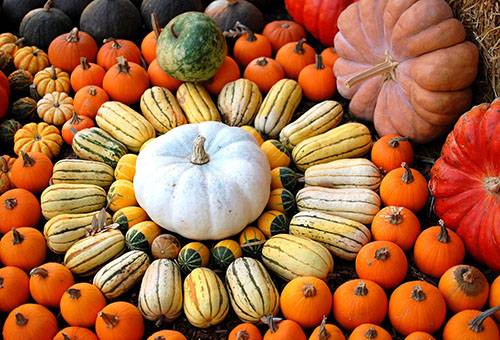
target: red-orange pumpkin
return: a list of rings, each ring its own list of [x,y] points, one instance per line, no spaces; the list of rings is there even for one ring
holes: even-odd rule
[[[86,58],[81,58],[80,63],[72,72],[70,80],[72,88],[76,92],[82,88],[89,85],[102,86],[102,82],[106,72],[103,67],[97,64],[93,63],[89,63]]]
[[[45,237],[36,229],[28,227],[24,228],[13,228],[2,237],[0,241],[0,261],[7,266],[15,266],[26,271],[28,271],[44,262],[46,255],[46,250]]]
[[[0,269],[0,312],[9,312],[13,309],[23,304],[28,301],[30,295],[29,288],[29,276],[22,270],[13,266],[7,266]]]
[[[276,60],[269,58],[264,57],[255,59],[246,66],[244,73],[244,78],[248,79],[254,82],[258,86],[260,91],[264,93],[268,92],[274,84],[285,77],[285,73],[283,68]]]
[[[81,58],[84,57],[91,62],[95,61],[98,49],[97,45],[92,36],[87,33],[78,31],[78,28],[74,28],[69,33],[63,34],[55,38],[51,43],[48,49],[48,54],[51,64],[67,72],[72,72],[80,63]]]
[[[376,214],[371,225],[371,230],[374,240],[390,241],[395,243],[404,251],[409,251],[413,246],[417,238],[421,231],[420,223],[417,216],[410,210],[404,207],[389,206],[385,207]]]
[[[132,41],[121,39],[107,39],[104,44],[99,50],[97,56],[97,63],[101,66],[106,70],[108,70],[117,63],[117,58],[122,57],[129,61],[141,65],[141,52],[139,48]]]
[[[371,159],[374,164],[386,173],[392,170],[400,167],[403,162],[409,165],[413,163],[414,154],[412,146],[407,137],[403,137],[395,134],[390,134],[382,137],[374,143],[371,152]]]
[[[23,304],[10,312],[5,321],[2,334],[4,340],[26,340],[30,339],[43,340],[52,340],[58,330],[57,320],[53,313],[49,311],[46,307],[36,304]]]
[[[61,315],[68,324],[72,326],[89,327],[94,327],[98,313],[106,306],[106,299],[100,290],[92,284],[83,282],[75,284],[68,288],[61,297],[60,306]]]
[[[151,63],[148,68],[148,73],[150,81],[153,86],[158,86],[166,88],[172,91],[176,91],[182,83],[182,81],[176,79],[167,74],[159,65],[157,59],[154,59]]]
[[[233,54],[236,61],[243,67],[247,66],[251,61],[259,57],[272,57],[272,47],[271,43],[267,37],[263,35],[252,32],[249,28],[245,26],[238,23],[239,27],[245,33],[240,36],[236,41],[233,50]]]
[[[336,81],[332,69],[324,64],[321,55],[317,54],[315,63],[308,65],[301,70],[298,77],[298,81],[306,98],[312,101],[322,101],[328,99],[333,96],[336,90]]]
[[[124,57],[119,57],[117,63],[107,71],[103,81],[103,88],[112,99],[129,105],[138,102],[144,92],[149,86],[149,77],[147,71],[138,64],[133,62],[128,62]]]
[[[73,138],[78,131],[89,128],[94,127],[94,123],[92,119],[87,116],[81,115],[74,113],[72,119],[68,120],[62,127],[61,132],[63,139],[67,144],[72,145]]]
[[[70,286],[74,284],[74,279],[70,270],[62,264],[53,262],[49,262],[35,268],[30,271],[30,279],[29,283],[31,295],[36,302],[49,308],[57,308],[64,293]]]
[[[24,189],[11,189],[0,196],[0,233],[5,234],[13,228],[36,227],[41,217],[41,210],[39,201],[32,193]]]
[[[266,317],[263,321],[269,326],[269,330],[264,334],[263,340],[287,340],[291,339],[298,340],[306,340],[305,334],[299,324],[294,321],[290,320],[282,320],[271,317]]]
[[[286,44],[279,49],[277,53],[275,58],[278,63],[282,66],[285,72],[287,77],[293,79],[298,79],[298,77],[303,68],[310,64],[314,64],[315,60],[315,52],[312,46],[306,43],[306,39],[302,37],[299,41]]]
[[[98,340],[97,336],[90,330],[86,328],[80,327],[67,327],[59,331],[53,339],[54,340]]]
[[[306,36],[304,28],[299,24],[293,21],[289,20],[277,20],[269,23],[265,26],[262,34],[268,38],[275,52],[279,50],[281,47],[290,42],[298,41]]]
[[[103,308],[98,314],[95,327],[97,336],[102,340],[136,340],[141,339],[144,333],[144,321],[138,308],[131,304],[126,302],[119,301],[110,304]]]
[[[90,85],[82,88],[76,93],[74,99],[73,103],[75,112],[79,115],[86,116],[94,120],[98,110],[102,104],[109,100],[108,94],[101,88],[97,86],[90,86]]]
[[[214,76],[210,80],[205,83],[205,87],[208,91],[210,93],[214,95],[218,95],[224,86],[228,83],[236,80],[240,78],[240,70],[237,63],[230,56],[226,56],[222,64],[219,68]]]
[[[10,179],[14,186],[36,193],[40,192],[46,188],[49,184],[50,179],[52,176],[53,165],[51,160],[44,154],[40,152],[26,152],[21,151],[20,156],[14,163],[11,169]]]

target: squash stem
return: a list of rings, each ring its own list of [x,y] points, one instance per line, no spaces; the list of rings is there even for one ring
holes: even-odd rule
[[[21,244],[24,240],[24,236],[18,232],[16,228],[12,228],[13,238],[12,244],[14,245]]]
[[[485,189],[493,194],[499,194],[500,192],[500,177],[488,177],[484,179],[484,185]]]
[[[90,67],[90,65],[86,57],[81,57],[80,60],[80,64],[83,70],[88,70]]]
[[[152,13],[151,16],[151,23],[154,34],[157,40],[161,32],[161,28],[158,22],[157,15],[156,17],[156,13]]]
[[[268,315],[266,315],[261,318],[261,321],[268,326],[271,333],[275,333],[276,332],[278,328],[277,323],[282,320],[281,318],[277,318],[270,314]]]
[[[198,135],[194,141],[193,144],[193,151],[191,157],[191,162],[192,164],[201,165],[205,164],[209,162],[209,157],[205,150],[204,146],[206,139],[206,138],[200,135]]]
[[[388,222],[393,225],[398,225],[402,223],[404,219],[403,214],[402,216],[403,207],[390,206],[389,209],[389,214],[385,215],[384,216],[387,222]]]
[[[88,91],[88,94],[91,96],[95,96],[97,95],[97,91],[95,87],[93,86],[91,86]]]
[[[323,62],[323,58],[322,58],[321,54],[316,54],[315,57],[315,67],[317,70],[321,70],[325,68],[325,66]]]
[[[35,164],[35,160],[31,157],[26,152],[22,151],[20,152],[23,160],[23,166],[26,167],[31,167]]]
[[[311,297],[316,296],[317,292],[315,287],[313,285],[309,284],[305,284],[303,288],[303,295],[306,297]]]
[[[101,317],[105,323],[107,327],[111,329],[115,327],[119,322],[119,320],[118,316],[110,314],[105,313],[101,311],[101,312],[98,313],[98,317]]]
[[[438,236],[438,241],[442,243],[449,243],[450,241],[450,239],[448,231],[444,224],[444,222],[441,218],[438,222],[438,223],[440,227],[440,232]]]
[[[15,316],[16,321],[16,325],[21,326],[26,326],[29,320],[21,313],[16,313]]]
[[[400,142],[405,141],[409,141],[409,139],[410,138],[401,136],[399,137],[395,137],[390,139],[388,143],[389,146],[393,148],[397,148],[399,146]]]
[[[130,67],[127,60],[122,56],[120,56],[116,58],[116,59],[118,63],[119,72],[122,73],[128,73],[130,69]]]
[[[354,294],[357,296],[364,296],[368,295],[368,289],[365,282],[364,281],[360,281],[360,282],[356,288],[355,287]]]
[[[64,340],[71,340],[71,339],[66,333],[62,333],[63,339]]]
[[[29,274],[31,275],[29,276],[33,276],[37,275],[45,279],[46,278],[48,277],[48,271],[44,268],[39,267],[32,269]]]
[[[236,336],[236,340],[249,340],[250,338],[250,337],[249,333],[245,330],[240,330],[237,334]]]
[[[387,260],[390,256],[390,252],[389,252],[388,248],[384,247],[377,249],[375,253],[375,259],[383,261]]]
[[[72,125],[76,125],[80,123],[81,123],[82,119],[80,118],[79,117],[76,112],[74,112],[72,117],[70,121],[71,126]]]
[[[247,33],[247,41],[250,42],[256,41],[257,39],[253,31],[248,27],[242,24],[238,21],[237,21],[235,25],[235,29],[243,31],[243,32]]]
[[[294,51],[295,53],[300,54],[304,54],[305,52],[305,50],[303,46],[306,41],[306,39],[305,38],[301,38],[297,43],[295,46]]]
[[[57,74],[56,69],[54,65],[53,64],[50,68],[50,73],[52,81],[53,80],[57,80]]]
[[[68,42],[75,43],[79,41],[80,40],[79,35],[79,31],[77,27],[74,27],[69,33],[65,40]]]
[[[375,328],[371,327],[366,331],[365,336],[368,339],[376,339],[378,335],[378,333]]]
[[[0,277],[0,288],[4,288],[3,283],[4,285],[4,278],[2,277]]]
[[[17,205],[17,199],[15,198],[9,198],[11,199],[6,199],[4,202],[4,206],[9,210],[13,210]]]
[[[375,65],[368,69],[357,74],[350,78],[345,81],[345,85],[347,88],[351,88],[360,82],[378,75],[386,74],[387,79],[395,79],[394,71],[396,67],[397,67],[399,63],[395,61],[386,53],[386,57],[385,61]]]
[[[414,177],[411,170],[405,161],[401,165],[405,170],[405,171],[402,177],[402,182],[405,184],[409,184],[413,182],[414,182]]]
[[[411,294],[411,298],[416,301],[419,302],[420,302],[426,299],[426,295],[421,286],[417,285],[415,286],[414,286],[412,291]]]
[[[495,306],[479,314],[479,315],[469,322],[468,326],[472,331],[477,333],[481,332],[485,329],[484,328],[483,324],[486,319],[498,311],[500,311],[500,306]]]
[[[257,65],[264,67],[268,64],[268,62],[266,58],[264,57],[261,58],[257,60]]]
[[[67,292],[69,295],[71,299],[78,300],[81,296],[81,291],[79,289],[71,288],[67,290]]]
[[[9,169],[7,160],[2,156],[1,158],[0,156],[1,163],[0,172],[6,173],[5,174],[9,172]]]
[[[318,335],[319,340],[327,340],[329,339],[331,335],[326,328],[326,323],[327,317],[325,316],[324,315],[321,323],[319,333],[319,337]]]
[[[50,10],[53,6],[53,0],[49,0],[44,4],[43,9],[43,10],[47,11],[51,11]]]

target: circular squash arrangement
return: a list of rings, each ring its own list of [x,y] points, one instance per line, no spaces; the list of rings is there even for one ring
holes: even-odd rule
[[[388,1],[340,1],[284,0],[290,18],[268,22],[269,17],[282,17],[263,0],[169,1],[90,0],[64,1],[52,0],[4,1],[0,17],[8,32],[0,34],[0,318],[3,339],[110,339],[134,340],[193,339],[265,340],[446,339],[500,340],[497,323],[500,319],[500,99],[472,107],[470,86],[477,74],[478,54],[474,44],[465,40],[465,30],[444,0]],[[440,154],[429,154],[429,142],[449,132]]]

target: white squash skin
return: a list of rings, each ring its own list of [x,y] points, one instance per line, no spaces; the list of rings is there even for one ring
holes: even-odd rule
[[[246,225],[257,219],[265,208],[269,197],[271,178],[269,162],[253,138],[244,130],[217,122],[204,122],[197,124],[191,124],[178,127],[159,137],[139,154],[134,181],[134,187],[138,203],[148,214],[155,223],[168,230],[194,240],[223,239],[239,233]],[[205,149],[209,157],[209,162],[202,165],[192,164],[190,160],[194,141],[198,135],[205,137]]]

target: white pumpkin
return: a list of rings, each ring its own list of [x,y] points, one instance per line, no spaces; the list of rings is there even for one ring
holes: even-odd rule
[[[258,218],[266,206],[269,197],[271,177],[269,163],[252,136],[239,127],[230,127],[218,122],[204,122],[197,124],[182,125],[157,138],[140,152],[137,160],[134,187],[137,201],[155,223],[168,230],[193,240],[223,239],[239,233],[245,226]]]

